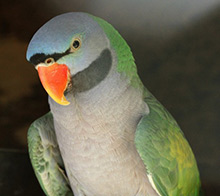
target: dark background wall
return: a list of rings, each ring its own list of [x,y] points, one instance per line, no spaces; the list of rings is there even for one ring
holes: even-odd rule
[[[219,180],[220,172],[220,136],[219,132],[220,122],[220,26],[220,0],[214,0],[174,0],[162,1],[158,0],[150,1],[136,0],[104,1],[99,0],[93,1],[82,1],[68,0],[64,1],[52,0],[26,0],[22,1],[14,0],[1,0],[0,5],[0,131],[0,147],[2,154],[0,158],[5,164],[4,169],[18,159],[17,163],[27,164],[28,171],[16,164],[17,170],[9,175],[21,175],[25,172],[32,172],[26,152],[27,147],[26,140],[27,130],[31,122],[48,111],[47,96],[40,83],[35,68],[25,60],[27,45],[35,31],[48,20],[54,16],[69,11],[84,11],[103,18],[112,24],[126,40],[133,51],[140,76],[146,86],[171,113],[180,125],[193,149],[198,163],[204,188],[207,195],[220,195],[220,184]],[[8,184],[7,179],[0,171],[0,195],[3,190],[10,196],[16,194],[1,188],[1,183]],[[16,195],[29,195],[23,185],[19,185],[23,189]],[[8,153],[8,149],[18,149],[24,152],[21,157],[14,150]]]

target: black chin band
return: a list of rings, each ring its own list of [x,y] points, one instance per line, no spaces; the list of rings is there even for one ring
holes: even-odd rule
[[[109,72],[111,68],[112,64],[112,58],[111,51],[108,49],[104,49],[101,53],[99,57],[89,65],[89,67],[82,71],[78,73],[74,76],[72,78],[72,89],[74,93],[79,92],[83,92],[91,89],[101,82],[101,81],[105,79]]]

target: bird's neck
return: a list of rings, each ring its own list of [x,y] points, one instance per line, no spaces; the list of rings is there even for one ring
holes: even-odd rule
[[[142,92],[138,89],[136,89],[123,80],[123,82],[120,74],[115,74],[110,78],[108,78],[97,86],[90,90],[80,93],[73,95],[68,95],[67,99],[70,100],[70,105],[66,106],[61,106],[50,101],[51,110],[58,127],[62,127],[60,132],[67,133],[76,137],[80,137],[85,136],[90,138],[98,134],[101,137],[106,137],[110,134],[116,135],[125,135],[121,132],[127,131],[127,134],[132,134],[135,130],[136,126],[140,119],[143,115],[149,112],[149,108],[143,100],[142,96]],[[97,129],[94,127],[106,127],[102,129]],[[86,133],[83,133],[85,129]]]
[[[117,72],[114,68],[115,63],[113,59],[113,65],[106,78],[97,85],[91,89],[86,91],[80,92],[71,92],[66,96],[71,105],[66,106],[62,106],[49,99],[50,106],[55,120],[59,121],[61,123],[66,127],[70,127],[71,121],[74,115],[78,115],[86,118],[87,114],[91,114],[95,116],[99,114],[103,114],[101,117],[106,120],[111,117],[117,120],[122,115],[126,116],[130,119],[131,114],[137,117],[140,116],[148,110],[146,105],[143,100],[143,94],[142,89],[139,89],[132,86],[129,79],[124,75]]]

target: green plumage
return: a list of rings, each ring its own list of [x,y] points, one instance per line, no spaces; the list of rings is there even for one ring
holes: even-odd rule
[[[196,162],[193,154],[190,147],[183,134],[176,122],[173,118],[159,102],[151,95],[145,98],[145,102],[148,104],[150,111],[149,115],[144,115],[137,127],[136,136],[135,141],[137,149],[146,167],[148,174],[152,176],[153,181],[159,193],[163,196],[195,196],[199,195],[200,185],[199,174]]]
[[[51,113],[48,113],[37,120],[31,125],[28,131],[28,146],[31,162],[34,169],[35,173],[42,188],[47,196],[69,196],[73,195],[73,194],[69,186],[68,180],[62,168],[64,168],[58,145],[56,139],[53,122],[53,117]]]

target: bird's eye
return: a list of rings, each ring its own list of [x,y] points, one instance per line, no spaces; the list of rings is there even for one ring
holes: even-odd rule
[[[77,39],[74,39],[71,45],[71,49],[73,52],[77,50],[81,47],[81,40],[79,38],[75,38]]]
[[[49,65],[55,62],[53,58],[48,58],[45,60],[45,64]]]

